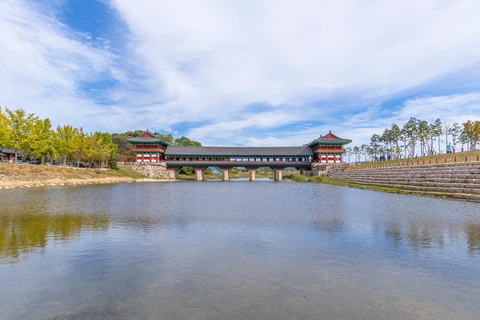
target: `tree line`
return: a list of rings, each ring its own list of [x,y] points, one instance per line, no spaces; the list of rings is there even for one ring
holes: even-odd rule
[[[476,150],[480,139],[480,121],[475,121],[469,120],[463,124],[456,123],[450,124],[438,118],[432,123],[412,117],[401,127],[396,124],[392,124],[390,128],[385,128],[382,134],[373,134],[370,139],[370,143],[358,146],[346,148],[346,153],[350,160],[350,156],[354,155],[356,163],[361,161],[363,156],[364,161],[372,161],[414,158],[420,156],[439,154],[443,153],[442,146],[445,146],[445,150],[471,151]]]
[[[146,131],[142,130],[136,130],[134,131],[129,131],[122,133],[112,133],[112,141],[118,145],[117,156],[117,161],[122,162],[133,162],[135,159],[135,155],[133,151],[133,145],[125,140],[137,137],[141,135]],[[156,132],[153,134],[171,144],[181,146],[203,146],[200,142],[192,140],[184,136],[176,138],[171,134],[163,134]]]
[[[4,112],[0,106],[0,151],[3,155],[4,149],[13,149],[15,153],[15,163],[18,159],[19,151],[23,154],[24,158],[31,159],[40,159],[42,164],[47,160],[55,159],[59,163],[67,164],[67,162],[75,163],[78,167],[80,163],[95,164],[102,167],[107,164],[113,165],[116,157],[117,145],[113,143],[111,135],[108,133],[97,132],[93,133],[85,133],[82,128],[77,128],[70,125],[58,126],[54,129],[49,119],[41,119],[33,113],[27,113],[24,109],[10,110],[6,107]]]

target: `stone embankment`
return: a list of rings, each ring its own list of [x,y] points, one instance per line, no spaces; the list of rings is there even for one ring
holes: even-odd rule
[[[403,190],[408,193],[424,195],[441,196],[463,199],[480,202],[480,162],[465,162],[463,163],[453,163],[398,167],[381,168],[360,170],[337,170],[333,171],[329,174],[329,178],[339,181],[368,186],[373,186]]]

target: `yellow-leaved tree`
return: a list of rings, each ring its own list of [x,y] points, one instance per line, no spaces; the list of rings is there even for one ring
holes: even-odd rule
[[[475,150],[476,146],[480,139],[480,121],[474,121],[468,120],[467,122],[463,123],[464,128],[464,132],[467,137],[470,144],[470,150]]]
[[[78,140],[76,137],[78,133],[78,129],[70,125],[66,125],[62,126],[58,126],[54,134],[54,142],[55,148],[58,153],[62,158],[63,165],[66,165],[67,159],[70,159],[74,153],[78,151]]]
[[[33,155],[37,158],[41,158],[41,163],[44,164],[45,162],[45,157],[51,156],[56,158],[57,154],[57,151],[55,147],[54,138],[54,132],[51,127],[51,123],[48,118],[43,120],[40,119],[35,121],[31,135],[27,138],[27,142]]]
[[[15,152],[15,163],[18,158],[18,151],[22,151],[25,152],[30,151],[29,138],[32,133],[35,121],[39,119],[33,114],[28,114],[22,109],[12,110],[6,109],[7,117],[9,122],[9,126],[11,131],[11,145]]]
[[[0,160],[2,160],[5,148],[12,148],[13,146],[11,136],[11,132],[10,123],[8,118],[6,114],[2,112],[2,108],[0,106]]]

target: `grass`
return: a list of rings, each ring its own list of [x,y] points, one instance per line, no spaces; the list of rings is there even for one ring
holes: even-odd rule
[[[409,165],[417,165],[430,164],[441,163],[468,162],[472,162],[477,161],[477,155],[480,159],[480,149],[475,151],[461,152],[453,154],[443,154],[431,156],[418,157],[417,159],[409,159]],[[398,159],[400,160],[395,160],[378,162],[366,163],[358,165],[351,165],[347,167],[347,170],[359,170],[376,168],[380,167],[384,167],[404,165],[404,160]]]
[[[98,178],[119,177],[124,176],[119,171],[108,169],[94,169],[82,168],[60,167],[40,165],[12,164],[0,163],[0,179],[7,180],[37,180],[60,179],[85,179]]]
[[[146,176],[138,172],[133,170],[130,166],[126,166],[120,165],[117,171],[120,176],[129,177],[136,180],[138,179],[142,179],[146,178]]]
[[[283,175],[283,177],[284,180],[289,180],[297,182],[313,182],[315,183],[324,182],[325,179],[319,176],[311,177],[304,176],[299,174],[287,174]]]

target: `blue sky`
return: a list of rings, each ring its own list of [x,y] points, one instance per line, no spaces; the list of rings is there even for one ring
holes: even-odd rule
[[[0,0],[0,24],[2,29],[0,57],[0,106],[25,109],[52,120],[53,124],[72,124],[88,131],[117,132],[142,129],[187,136],[208,145],[239,145],[256,146],[304,144],[331,130],[340,136],[354,140],[354,144],[366,143],[373,133],[379,133],[394,123],[403,124],[412,116],[431,121],[439,117],[449,122],[460,122],[470,119],[480,119],[480,7],[475,0],[372,1],[268,0],[261,1],[165,0]]]

